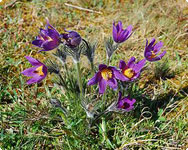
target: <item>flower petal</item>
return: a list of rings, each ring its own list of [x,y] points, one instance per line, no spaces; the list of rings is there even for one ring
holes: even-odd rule
[[[148,40],[146,38],[146,42],[145,49],[148,45]]]
[[[149,48],[152,47],[155,42],[155,38],[153,38],[148,46]]]
[[[128,33],[128,35],[126,39],[127,39],[131,36],[132,32],[131,34],[133,26],[131,25],[129,25],[126,29]]]
[[[76,37],[72,39],[70,43],[72,47],[73,46],[78,46],[81,42],[82,38],[81,40],[81,37]]]
[[[123,99],[120,99],[117,104],[117,108],[122,108],[124,104],[124,103]]]
[[[60,35],[59,34],[56,30],[49,29],[46,31],[48,31],[47,35],[51,37],[53,39],[59,39]]]
[[[43,63],[43,70],[42,70],[44,74],[44,79],[47,75],[48,71],[47,65],[46,67]]]
[[[133,81],[138,78],[139,78],[140,74],[140,72],[139,72],[135,74],[133,78],[131,78],[131,81]]]
[[[153,45],[155,42],[155,38],[153,38],[149,44],[148,46],[148,40],[146,40],[146,44],[145,49],[144,56],[147,57],[146,54],[147,53],[153,51],[154,48]]]
[[[124,41],[128,39],[132,34],[131,31],[132,33],[132,27],[133,29],[132,25],[129,25],[126,29],[122,36],[122,37],[124,40]]]
[[[40,62],[40,61],[29,56],[25,56],[26,59],[34,66],[40,66],[44,64]]]
[[[44,41],[42,40],[36,40],[32,41],[32,44],[38,47],[42,47],[41,46]]]
[[[125,81],[126,79],[124,75],[118,70],[114,67],[109,67],[112,71],[113,69],[113,73],[116,79],[118,79],[122,81]]]
[[[126,65],[125,61],[121,60],[120,59],[119,66],[120,69],[125,69]]]
[[[116,90],[118,88],[117,84],[117,80],[113,78],[112,78],[108,80],[107,83],[113,90]]]
[[[157,56],[153,58],[146,58],[147,60],[152,62],[157,61],[162,59],[162,58],[166,53],[166,51],[164,51],[164,52]]]
[[[113,40],[116,42],[118,42],[117,35],[117,30],[115,25],[113,25],[113,30],[112,34],[113,36]]]
[[[131,111],[134,107],[135,106],[130,106],[124,110],[128,111]]]
[[[127,64],[128,67],[131,68],[134,66],[134,63],[136,59],[135,57],[131,57]]]
[[[98,83],[101,75],[100,76],[100,72],[97,72],[88,82],[87,84],[89,85],[93,85]]]
[[[133,69],[135,72],[136,73],[140,72],[143,67],[144,67],[146,60],[147,59],[142,59],[142,60],[138,62],[138,63],[134,65]]]
[[[118,21],[118,23],[116,27],[117,28],[117,32],[121,32],[123,30],[123,26],[121,21]]]
[[[38,83],[43,79],[46,77],[42,76],[39,76],[38,75],[34,76],[34,77],[30,79],[26,82],[27,84]]]
[[[148,60],[151,61],[157,61],[162,59],[162,58],[166,53],[166,51],[164,51],[164,52],[154,58]]]
[[[118,35],[117,39],[118,37],[118,42],[121,43],[125,41],[126,39],[127,34],[128,36],[128,32],[125,30],[121,30],[123,31],[119,31]]]
[[[157,43],[154,47],[154,50],[153,50],[155,54],[157,54],[163,46],[163,42],[159,41],[161,42]]]
[[[104,64],[100,64],[98,67],[100,71],[101,71],[106,68],[107,68],[107,65]]]
[[[102,94],[105,92],[107,84],[107,81],[105,79],[101,78],[101,80],[99,82],[99,93]]]
[[[57,36],[59,36],[59,34],[57,30],[49,23],[49,20],[46,20],[47,23],[45,29],[47,30],[45,31],[52,32],[48,30],[53,30],[53,34]],[[49,29],[50,26],[51,29]]]
[[[46,19],[46,24],[47,22],[46,26],[46,30],[47,30],[49,26],[53,29],[56,30],[51,24],[50,24],[48,19]]]
[[[36,75],[37,74],[33,72],[35,71],[37,67],[33,67],[31,68],[26,69],[20,73],[24,74],[23,75],[31,77]]]
[[[136,101],[136,99],[132,99],[131,101],[131,105],[133,105]]]
[[[44,50],[48,51],[53,49],[59,46],[59,45],[58,41],[57,41],[53,40],[55,41],[51,41],[49,42],[47,41],[42,44],[42,46],[44,49]]]

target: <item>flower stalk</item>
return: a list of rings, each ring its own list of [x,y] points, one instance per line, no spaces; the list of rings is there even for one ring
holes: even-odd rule
[[[99,114],[91,121],[90,126],[90,127],[99,119],[104,115],[108,113],[110,111],[107,110],[105,110]]]
[[[106,98],[106,93],[105,91],[102,98],[103,104],[103,110],[105,110],[106,104],[107,103]]]
[[[94,66],[93,62],[89,63],[91,64],[91,71],[92,77],[94,75],[95,71],[94,70]]]
[[[72,75],[71,75],[67,65],[65,62],[63,66],[65,68],[67,76],[68,76],[68,79],[72,87],[74,86],[72,81],[71,78],[72,80]]]
[[[81,96],[82,98],[83,96],[83,89],[81,77],[80,63],[81,62],[76,62],[77,75],[78,79],[79,88]]]

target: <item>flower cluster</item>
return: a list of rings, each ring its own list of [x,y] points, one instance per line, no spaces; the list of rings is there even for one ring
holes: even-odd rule
[[[146,60],[151,62],[160,60],[166,53],[166,51],[165,51],[158,55],[159,52],[163,45],[164,44],[160,41],[159,43],[154,44],[155,42],[155,41],[154,37],[148,46],[148,40],[146,40],[146,43],[144,55],[145,58],[135,63],[136,59],[135,57],[131,57],[127,63],[127,65],[124,60],[120,60],[119,65],[119,69],[113,66],[108,66],[104,64],[100,64],[99,67],[99,71],[88,81],[88,85],[92,85],[97,84],[99,85],[99,93],[102,94],[105,92],[107,85],[114,90],[117,90],[118,86],[117,79],[124,82],[132,82],[137,79],[140,75],[142,70],[146,63]],[[114,22],[113,25],[113,39],[115,43],[122,43],[128,39],[131,35],[132,33],[132,25],[128,26],[124,31],[122,23],[120,20],[116,26]],[[136,101],[134,98],[131,102],[129,96],[122,99],[121,98],[121,91],[119,94],[118,104],[117,102],[116,108],[119,108],[127,110],[127,111],[132,109],[133,105]],[[113,49],[110,55],[111,56],[114,50]],[[108,52],[110,50],[107,50],[107,54]]]
[[[93,85],[99,83],[99,93],[103,94],[105,92],[106,88],[107,84],[108,85],[114,90],[116,90],[118,86],[117,84],[117,80],[116,79],[123,81],[132,81],[138,78],[140,74],[142,68],[144,67],[146,60],[144,59],[135,64],[135,57],[132,57],[126,65],[125,61],[121,60],[120,59],[119,66],[120,70],[113,66],[107,66],[104,64],[100,64],[99,67],[99,71],[88,81],[88,85]]]
[[[48,20],[47,19],[47,23],[45,29],[40,29],[39,35],[36,38],[32,43],[34,45],[42,49],[37,52],[46,51],[48,51],[53,50],[59,46],[62,42],[63,39],[64,41],[64,43],[70,47],[75,47],[79,45],[81,41],[81,37],[77,32],[73,31],[70,31],[64,30],[69,33],[58,34],[60,33],[50,24]],[[27,84],[38,83],[46,77],[47,73],[47,66],[46,66],[38,60],[28,56],[26,56],[26,58],[34,67],[27,69],[22,72],[22,74],[29,77],[34,77],[32,78],[26,82]],[[60,55],[60,60],[61,58],[63,62],[64,60],[65,62],[66,56],[65,52],[60,52],[62,51],[58,50],[56,55]],[[63,53],[63,57],[62,55]]]
[[[121,20],[116,25],[114,21],[113,26],[112,35],[113,41],[111,37],[106,43],[107,60],[107,64],[101,64],[98,66],[98,70],[94,75],[94,55],[96,47],[96,44],[93,45],[81,37],[80,34],[75,31],[70,31],[65,29],[63,33],[60,34],[47,20],[47,23],[45,29],[40,29],[39,35],[36,38],[32,43],[34,45],[42,49],[38,52],[45,51],[49,51],[53,50],[57,48],[57,50],[53,55],[61,61],[67,71],[66,61],[67,55],[72,56],[74,62],[75,62],[77,70],[77,77],[79,88],[80,95],[83,100],[84,98],[84,90],[82,84],[80,64],[80,55],[82,54],[86,55],[91,65],[91,72],[93,73],[93,77],[88,81],[87,85],[93,85],[98,84],[99,90],[99,94],[103,94],[104,99],[105,101],[105,94],[108,86],[115,91],[119,91],[119,96],[116,102],[114,102],[102,113],[111,111],[118,112],[120,111],[127,112],[134,108],[135,99],[130,97],[130,93],[128,96],[122,98],[122,93],[118,85],[121,83],[125,82],[129,83],[138,80],[146,62],[150,62],[159,61],[166,53],[166,51],[160,53],[160,51],[163,46],[163,42],[156,43],[156,40],[153,38],[149,44],[146,38],[146,44],[144,52],[144,59],[137,61],[135,57],[131,57],[127,63],[123,60],[119,60],[119,65],[118,67],[110,65],[110,60],[113,53],[118,47],[122,43],[129,39],[133,32],[132,31],[133,28],[131,24],[124,30]],[[24,57],[31,63],[32,67],[23,71],[22,74],[26,76],[33,77],[26,82],[28,84],[37,83],[41,82],[47,75],[47,72],[54,73],[59,76],[63,85],[67,88],[66,83],[64,79],[61,75],[60,70],[55,63],[49,61],[51,65],[48,67],[38,60],[28,56]],[[95,113],[86,112],[86,114],[94,114],[89,116],[94,118]],[[76,87],[73,82],[68,83],[73,87]],[[66,74],[72,78],[69,72]],[[88,111],[86,108],[83,110]]]

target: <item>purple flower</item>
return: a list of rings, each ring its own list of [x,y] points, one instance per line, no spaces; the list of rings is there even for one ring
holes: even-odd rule
[[[149,61],[157,61],[161,59],[162,59],[162,58],[166,53],[166,51],[162,52],[161,54],[157,55],[160,51],[161,47],[163,47],[163,42],[161,42],[161,41],[155,44],[154,45],[155,41],[155,38],[153,38],[149,44],[148,46],[148,40],[146,40],[145,52],[144,53],[145,58]]]
[[[108,85],[114,90],[116,90],[118,86],[117,85],[117,81],[116,79],[122,80],[125,77],[120,73],[122,72],[118,71],[115,67],[111,66],[107,66],[104,64],[100,64],[99,67],[99,71],[88,81],[88,85],[93,85],[99,83],[99,93],[102,94],[105,92],[107,85]]]
[[[25,56],[26,59],[30,62],[32,66],[35,66],[31,68],[29,68],[27,69],[22,72],[21,73],[26,76],[33,77],[26,82],[28,84],[36,83],[36,82],[38,83],[46,77],[47,73],[47,67],[42,63],[38,60],[28,56]]]
[[[34,45],[38,47],[43,48],[43,49],[38,52],[43,51],[49,51],[54,49],[59,46],[59,45],[61,42],[60,35],[57,31],[53,26],[49,24],[48,20],[47,19],[47,24],[45,28],[46,29],[40,29],[39,35],[36,38],[32,43]]]
[[[137,101],[135,99],[131,99],[129,96],[127,97],[122,98],[122,94],[123,93],[119,92],[119,96],[117,104],[116,103],[117,107],[116,105],[117,108],[117,109],[126,110],[124,111],[129,111],[133,109],[134,108],[133,104]]]
[[[124,30],[123,31],[123,26],[121,21],[120,20],[116,26],[114,21],[113,26],[113,38],[116,43],[121,43],[128,39],[131,35],[132,33],[131,34],[132,29],[132,25],[130,25]]]
[[[146,61],[147,60],[143,59],[137,63],[135,63],[136,58],[135,57],[131,57],[127,64],[124,62],[126,61],[120,60],[119,64],[119,68],[120,68],[122,73],[124,76],[123,82],[124,81],[132,81],[136,79],[140,76],[140,72],[143,67],[144,67]]]
[[[65,33],[61,34],[61,37],[65,40],[65,44],[70,47],[74,47],[73,48],[78,46],[81,42],[81,40],[82,40],[80,35],[76,32],[75,31],[71,31],[65,30],[65,31],[69,33]]]

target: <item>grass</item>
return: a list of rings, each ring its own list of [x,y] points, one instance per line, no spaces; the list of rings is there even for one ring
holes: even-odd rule
[[[69,2],[64,0],[46,1],[39,1],[35,0],[29,1],[17,1],[13,3],[3,0],[0,4],[0,83],[0,149],[28,149],[73,149],[94,149],[161,149],[186,149],[188,146],[186,142],[187,134],[187,63],[186,59],[187,51],[187,27],[186,16],[188,11],[187,2],[184,0],[173,1],[153,0],[138,0],[134,1],[130,0],[118,0],[114,1],[106,0],[97,0],[93,1],[85,0],[73,0]],[[40,27],[44,27],[46,16],[50,20],[51,24],[56,27],[61,33],[65,27],[69,29],[78,31],[85,39],[96,39],[97,43],[96,55],[94,60],[95,68],[100,63],[105,61],[105,50],[103,40],[111,35],[112,25],[113,20],[117,21],[122,20],[124,26],[133,25],[134,29],[133,35],[117,50],[115,55],[113,55],[111,64],[118,65],[119,59],[124,59],[126,62],[132,55],[142,60],[146,38],[150,40],[153,37],[164,42],[164,46],[163,50],[167,50],[167,54],[160,62],[147,65],[141,76],[139,81],[129,85],[133,97],[137,100],[135,110],[125,114],[109,114],[105,117],[101,119],[90,129],[88,123],[85,112],[80,104],[78,93],[72,92],[65,93],[64,89],[60,89],[51,80],[55,80],[53,74],[48,76],[46,80],[39,84],[29,86],[25,84],[26,78],[19,73],[30,66],[23,56],[28,55],[37,58],[44,62],[51,54],[37,53],[38,49],[33,47],[31,42],[38,33]],[[83,55],[81,65],[84,76],[82,80],[85,87],[89,78],[91,78],[90,69],[87,60]],[[53,107],[50,103],[50,98],[56,98],[60,100],[62,105],[68,111],[67,116],[57,107]],[[101,13],[92,13],[67,6],[64,2],[99,12]],[[96,91],[91,95],[87,93],[88,101],[93,101],[97,103],[99,98]],[[116,99],[117,93],[109,90],[107,97],[108,103]],[[68,59],[68,66],[71,72],[76,72],[76,71],[70,59]],[[73,83],[76,84],[76,77],[72,77]],[[76,85],[74,90],[79,88]],[[122,85],[123,90],[126,86]]]

